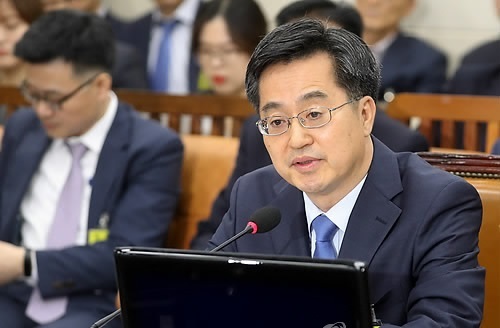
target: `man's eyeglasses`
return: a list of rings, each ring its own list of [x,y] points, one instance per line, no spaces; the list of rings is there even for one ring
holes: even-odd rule
[[[27,81],[23,81],[20,88],[22,94],[26,101],[32,105],[32,106],[36,106],[39,102],[43,101],[53,112],[60,111],[64,103],[74,96],[81,90],[86,86],[93,82],[97,77],[101,73],[97,73],[85,81],[69,93],[63,96],[56,99],[52,99],[42,93],[31,93],[29,85]]]
[[[290,117],[275,115],[264,118],[257,121],[256,125],[262,135],[271,136],[275,136],[280,135],[288,131],[291,125],[291,120],[296,118],[302,127],[309,129],[319,128],[329,123],[332,118],[332,112],[342,107],[355,101],[356,100],[350,100],[336,107],[331,108],[320,106],[307,109],[297,114],[296,116]]]

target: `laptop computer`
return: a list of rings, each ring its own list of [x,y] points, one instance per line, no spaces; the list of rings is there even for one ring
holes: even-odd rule
[[[339,260],[322,261],[313,259],[237,253],[213,253],[173,249],[135,248],[122,247],[115,250],[115,257],[124,328],[137,328],[142,327],[157,328],[215,327],[220,328],[231,327],[254,328],[299,327],[372,328],[366,268],[362,262]]]

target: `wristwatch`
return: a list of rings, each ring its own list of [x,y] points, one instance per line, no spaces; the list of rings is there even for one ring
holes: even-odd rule
[[[31,258],[32,252],[30,249],[26,248],[25,250],[24,261],[24,276],[27,277],[31,277],[32,269],[32,262]]]

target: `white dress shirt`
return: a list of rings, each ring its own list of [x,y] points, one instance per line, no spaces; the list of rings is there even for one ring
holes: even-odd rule
[[[333,238],[333,244],[338,255],[340,252],[341,246],[346,231],[350,216],[366,179],[366,175],[356,186],[355,188],[336,204],[325,213],[318,208],[303,191],[303,196],[305,205],[305,209],[311,243],[311,257],[313,256],[315,249],[316,236],[314,231],[311,226],[313,221],[318,215],[325,214],[338,228],[338,229]]]
[[[34,175],[21,203],[20,213],[25,220],[21,230],[23,246],[35,250],[45,250],[50,227],[55,215],[58,200],[71,168],[72,157],[63,139],[54,139],[44,155]],[[91,182],[95,172],[98,160],[104,141],[116,114],[118,103],[116,95],[111,92],[108,106],[105,113],[86,133],[79,137],[72,137],[67,139],[69,143],[82,142],[88,149],[81,161],[84,179],[89,182],[85,184],[80,217],[80,225],[75,245],[85,245],[87,241],[87,228],[90,199],[92,189]]]

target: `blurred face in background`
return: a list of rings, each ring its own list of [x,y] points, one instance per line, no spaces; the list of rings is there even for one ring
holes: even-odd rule
[[[497,0],[495,1],[497,10],[497,14],[500,18],[500,0]]]
[[[400,22],[406,15],[408,15],[415,5],[415,0],[357,0],[356,3],[363,20],[364,28],[365,33],[375,33],[381,35],[387,35],[398,30]]]
[[[162,13],[163,15],[168,16],[172,15],[172,14],[183,1],[184,0],[155,0],[157,6]]]
[[[11,70],[15,69],[21,65],[23,62],[13,55],[14,51],[15,45],[21,38],[27,30],[29,26],[28,23],[21,19],[18,13],[15,9],[10,0],[0,0],[0,70]]]
[[[216,94],[245,96],[245,88],[244,84],[246,68],[251,55],[243,51],[233,42],[229,33],[227,25],[221,16],[218,16],[213,19],[208,21],[201,29],[200,33],[199,52],[198,52],[201,69],[209,80],[213,90]]]

